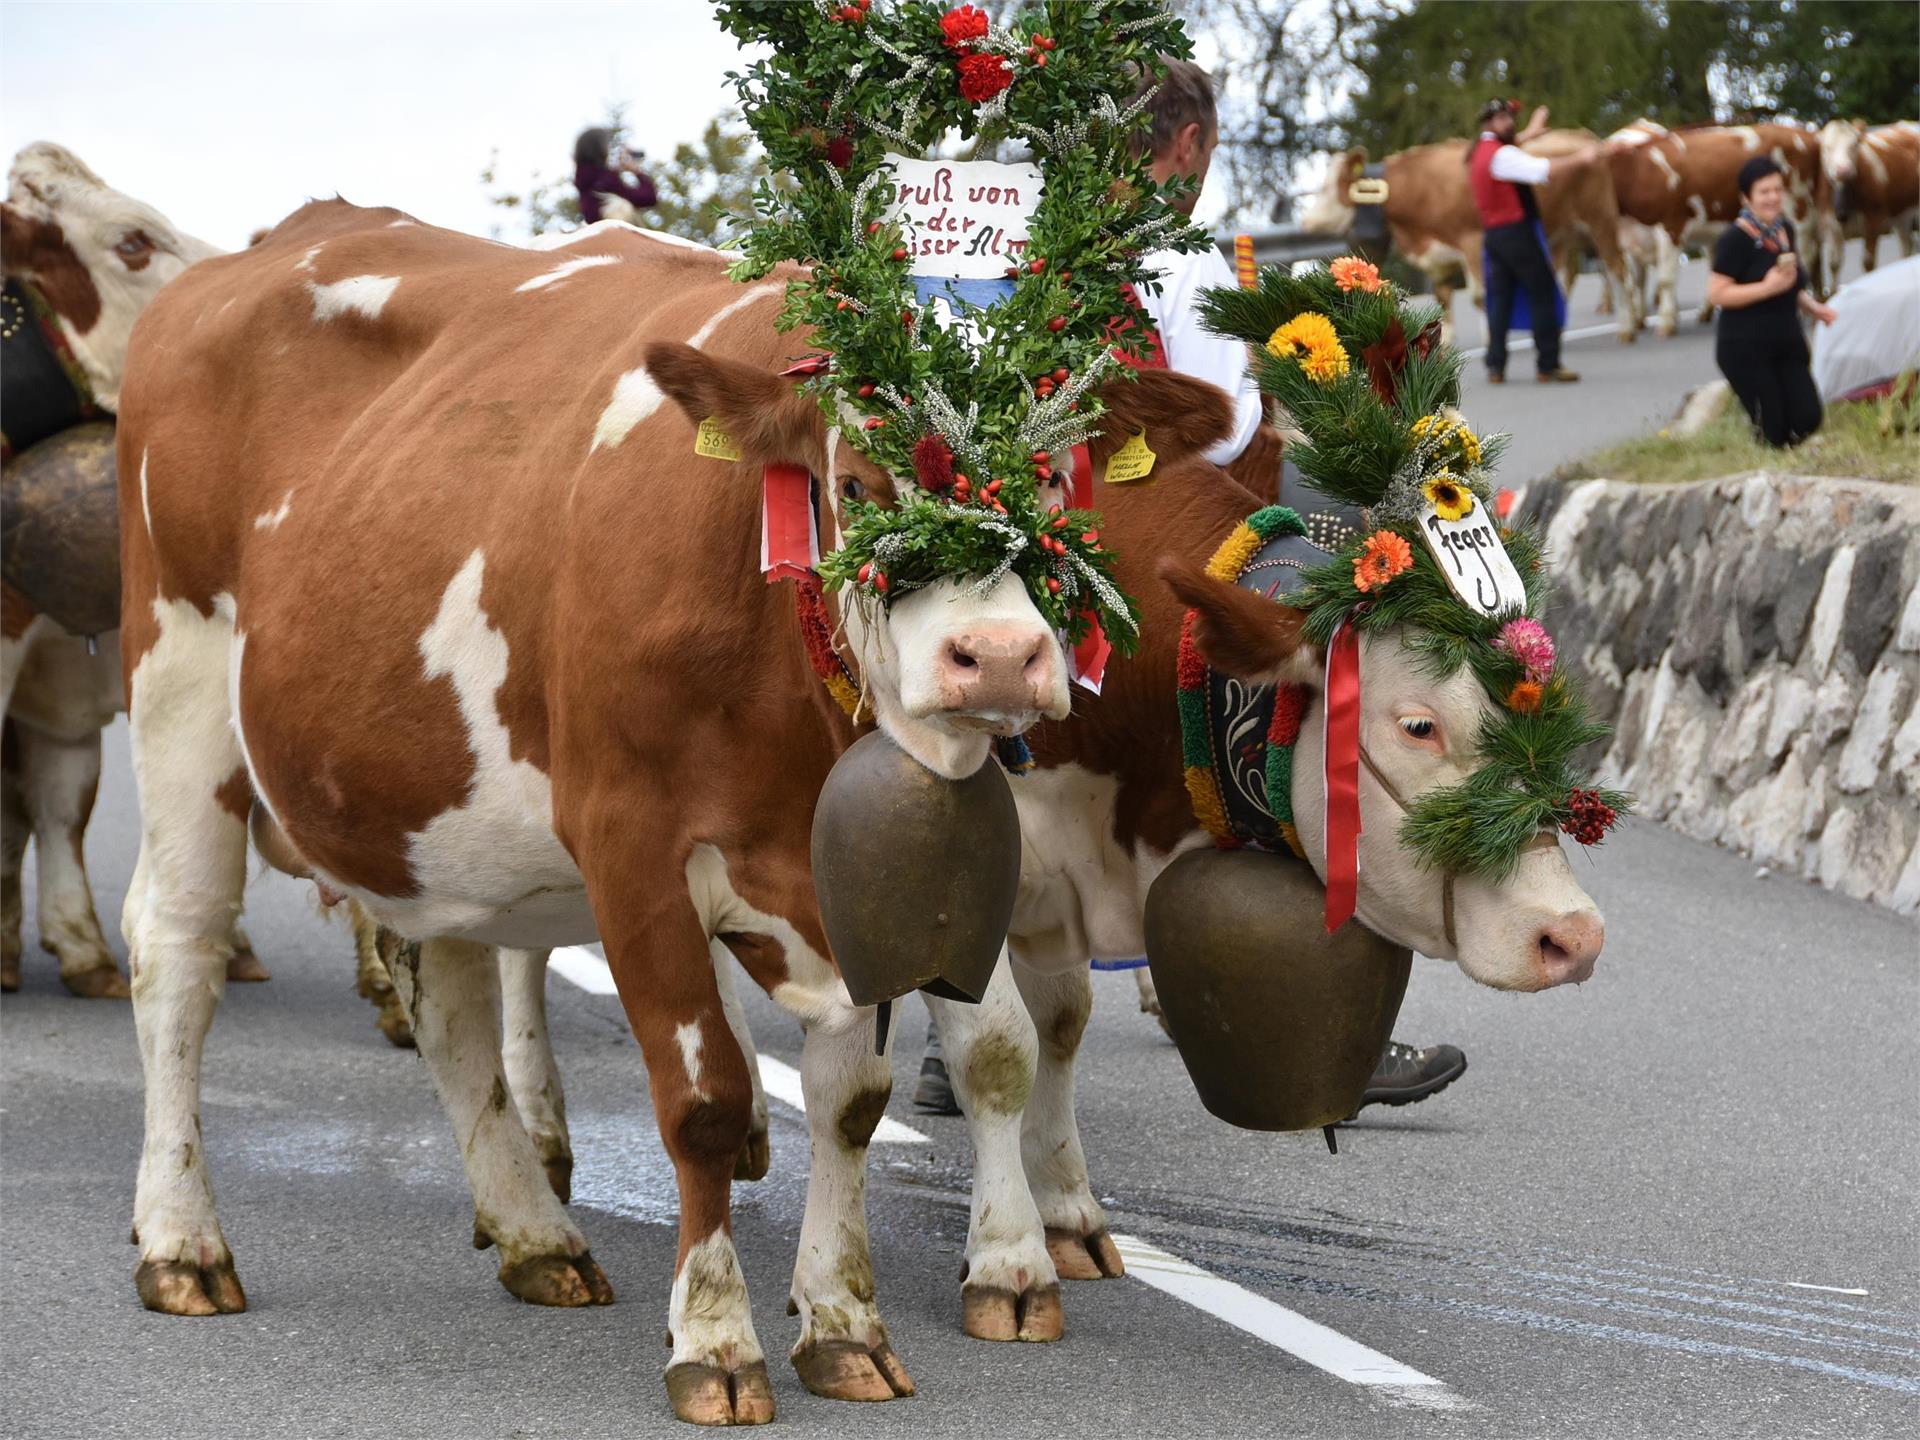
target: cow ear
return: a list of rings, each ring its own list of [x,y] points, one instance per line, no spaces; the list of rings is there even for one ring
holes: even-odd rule
[[[1233,433],[1234,407],[1225,392],[1210,383],[1169,370],[1148,369],[1137,372],[1135,379],[1110,382],[1100,392],[1106,412],[1101,421],[1103,432],[1088,443],[1096,466],[1104,466],[1106,459],[1135,433],[1144,431],[1157,467],[1184,460],[1212,448]]]
[[[1303,638],[1304,612],[1272,601],[1251,590],[1214,578],[1198,563],[1171,556],[1160,562],[1159,574],[1178,599],[1194,613],[1193,638],[1198,651],[1216,671],[1252,683],[1299,683],[1313,678],[1319,669],[1316,650]]]
[[[823,445],[824,429],[816,402],[789,379],[676,342],[656,342],[645,348],[644,361],[649,376],[696,426],[710,416],[725,430],[746,461],[759,464],[790,463],[816,470]]]

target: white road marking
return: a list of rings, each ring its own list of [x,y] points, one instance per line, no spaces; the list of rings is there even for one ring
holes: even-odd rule
[[[1269,1343],[1346,1382],[1367,1387],[1389,1402],[1432,1410],[1466,1409],[1471,1405],[1442,1382],[1367,1347],[1319,1323],[1139,1239],[1117,1234],[1113,1237],[1130,1275]]]
[[[1812,1291],[1862,1297],[1868,1296],[1870,1292],[1865,1289],[1830,1286],[1800,1282],[1780,1282],[1790,1287]]]
[[[1618,327],[1612,324],[1602,324],[1570,330],[1562,330],[1561,342],[1597,337],[1614,333]],[[1510,338],[1508,345],[1509,354],[1534,349],[1534,341],[1530,333],[1517,338]],[[1483,345],[1463,350],[1462,355],[1469,359],[1483,357],[1487,348]]]
[[[1394,1406],[1436,1411],[1457,1411],[1477,1408],[1444,1383],[1298,1313],[1137,1238],[1113,1235],[1131,1277],[1208,1313],[1344,1381],[1364,1387],[1370,1395]],[[578,945],[552,951],[549,968],[590,994],[617,993],[605,959]],[[766,1095],[804,1114],[803,1081],[797,1068],[764,1054],[758,1060]],[[930,1144],[929,1136],[884,1116],[873,1137],[874,1143]]]
[[[602,995],[617,995],[617,989],[606,960],[581,946],[570,946],[555,949],[550,953],[549,968],[577,987],[591,994]]]

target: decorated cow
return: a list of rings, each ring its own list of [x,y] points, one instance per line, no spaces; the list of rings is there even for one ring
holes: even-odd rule
[[[100,731],[124,705],[118,659],[119,557],[111,417],[119,405],[129,335],[138,316],[162,286],[216,249],[178,229],[153,207],[114,190],[68,149],[43,141],[26,147],[13,159],[0,230],[4,242],[3,405],[5,431],[4,578],[0,578],[0,709],[5,712],[4,837],[0,844],[0,989],[19,988],[23,915],[20,872],[29,840],[37,844],[38,923],[43,942],[58,958],[62,983],[78,996],[123,998],[129,993],[101,934],[84,862],[83,843],[100,771]],[[241,936],[237,938],[232,978],[266,977]]]
[[[508,1089],[497,1041],[500,999],[490,950],[602,939],[650,1072],[656,1118],[681,1184],[681,1240],[670,1304],[669,1396],[684,1419],[765,1421],[773,1403],[729,1231],[729,1185],[751,1136],[752,1086],[712,959],[718,943],[803,1023],[814,1173],[791,1294],[801,1322],[793,1360],[810,1389],[877,1400],[912,1390],[877,1314],[863,1218],[864,1151],[888,1092],[871,1009],[854,1006],[830,956],[813,885],[811,812],[830,771],[868,722],[933,776],[962,782],[1038,720],[1067,714],[1069,649],[1131,648],[1137,623],[1091,512],[1067,506],[1065,455],[1082,443],[1097,462],[1151,432],[1168,466],[1225,432],[1224,398],[1174,375],[1115,384],[1109,327],[1144,317],[1131,297],[1142,245],[1206,242],[1165,210],[1125,142],[1139,115],[1098,101],[1185,37],[1154,3],[1053,8],[1113,29],[1104,43],[1061,55],[1044,31],[991,31],[979,12],[723,6],[728,25],[779,47],[758,107],[772,158],[801,188],[754,232],[761,275],[783,251],[816,263],[742,286],[717,253],[611,226],[549,254],[503,248],[337,201],[305,206],[249,252],[208,261],[167,289],[136,328],[120,415],[123,656],[146,832],[125,916],[149,1105],[135,1212],[138,1293],[152,1309],[204,1316],[246,1304],[212,1201],[197,1109],[202,1044],[220,993],[249,844],[342,893],[404,939],[390,966],[466,1159],[480,1237],[499,1246],[501,1283],[540,1304],[606,1303],[612,1291],[558,1198]],[[967,1328],[1012,1339],[1059,1334],[1058,1288],[1018,1165],[1023,1069],[990,1039],[1019,1009],[1004,967],[982,1004],[938,999],[991,1156],[968,1245]],[[932,237],[911,233],[889,176],[954,124],[1034,131],[1045,183],[1019,238],[1007,224],[962,237],[1003,266],[990,317],[968,289],[928,294],[905,262]],[[783,313],[834,346],[831,371],[788,374],[796,345],[774,328]],[[839,593],[752,579],[809,566],[816,524],[841,542],[822,568]]]
[[[1863,239],[1863,269],[1869,273],[1876,267],[1881,236],[1892,230],[1904,256],[1911,257],[1920,238],[1920,124],[1910,120],[1871,127],[1859,120],[1835,120],[1822,127],[1818,136],[1822,169],[1831,195],[1831,208],[1822,214],[1829,232],[1822,238],[1831,261],[1831,282],[1837,286],[1845,239],[1858,235]]]

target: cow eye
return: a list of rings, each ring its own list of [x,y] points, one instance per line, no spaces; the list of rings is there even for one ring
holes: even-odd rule
[[[837,481],[840,496],[843,501],[856,501],[865,498],[865,487],[857,477],[843,474]]]
[[[1434,743],[1438,736],[1438,725],[1431,717],[1415,715],[1402,718],[1399,723],[1404,733],[1413,740],[1424,743]]]
[[[143,232],[135,231],[123,236],[114,247],[116,253],[126,258],[133,258],[145,253],[153,248],[152,242]]]

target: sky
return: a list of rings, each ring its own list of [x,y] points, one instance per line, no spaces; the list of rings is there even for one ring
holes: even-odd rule
[[[0,52],[8,56],[0,96],[0,155],[42,138],[64,143],[116,189],[154,205],[184,230],[223,248],[236,248],[310,198],[339,194],[361,205],[393,205],[431,223],[487,235],[502,223],[478,177],[497,146],[502,185],[570,173],[572,138],[613,100],[627,101],[630,143],[660,156],[697,135],[733,98],[724,74],[741,56],[702,0],[586,0],[348,3],[88,3],[84,0],[0,0]],[[1219,180],[1200,203],[1203,222],[1220,213]]]

